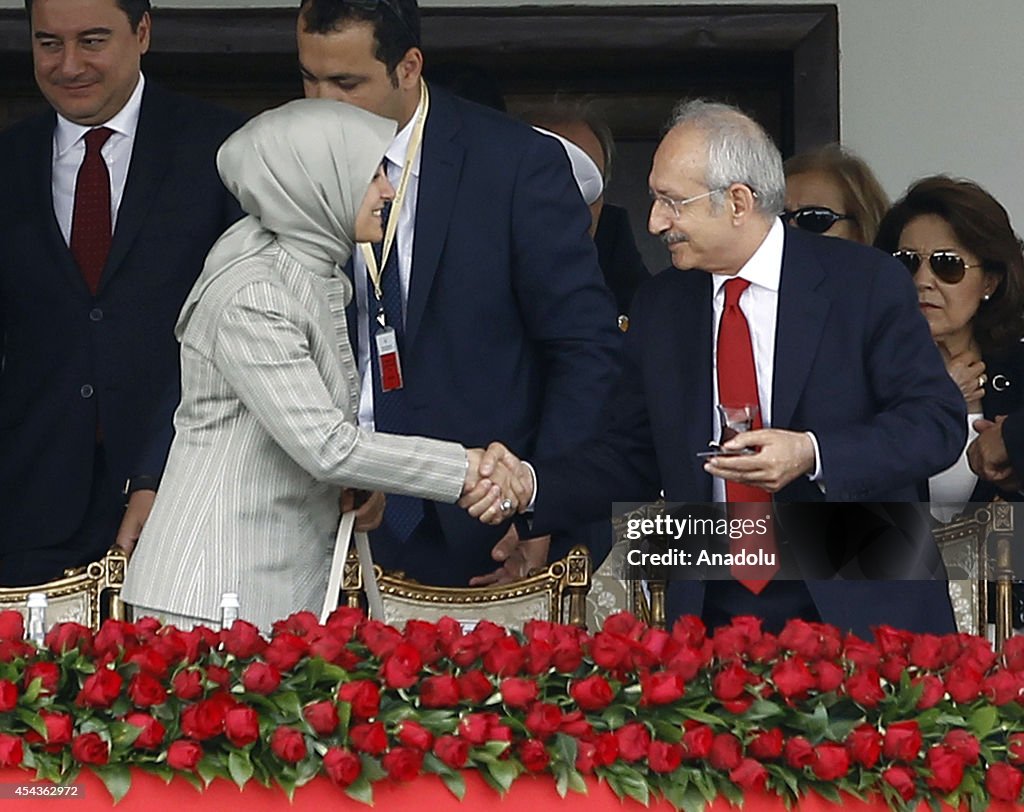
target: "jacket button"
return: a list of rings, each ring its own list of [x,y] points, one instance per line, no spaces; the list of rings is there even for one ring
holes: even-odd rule
[[[93,395],[94,391],[93,386],[86,384],[81,387],[80,392],[82,398],[87,399]]]
[[[94,308],[89,312],[89,316],[90,320],[94,322],[98,322],[102,320],[104,316],[103,312],[101,308]]]

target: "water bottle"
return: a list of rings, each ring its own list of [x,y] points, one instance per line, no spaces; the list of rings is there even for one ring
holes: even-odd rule
[[[221,606],[221,629],[224,630],[231,628],[235,620],[239,619],[240,605],[238,593],[232,592],[226,592],[222,594]]]
[[[28,594],[27,603],[28,625],[28,639],[38,647],[43,647],[47,629],[46,614],[48,603],[46,594],[41,592],[33,592]]]

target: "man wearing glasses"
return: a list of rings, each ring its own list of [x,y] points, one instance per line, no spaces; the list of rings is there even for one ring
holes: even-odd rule
[[[384,161],[396,193],[383,244],[357,252],[352,268],[356,294],[349,321],[362,375],[360,422],[364,427],[483,444],[498,439],[523,454],[553,454],[569,448],[593,433],[614,377],[619,341],[614,303],[603,282],[594,246],[588,235],[589,214],[574,183],[563,148],[556,140],[536,134],[529,126],[457,98],[421,81],[420,20],[416,0],[305,0],[297,24],[299,62],[306,96],[343,100],[397,121],[400,130]],[[382,527],[373,534],[374,557],[383,566],[431,584],[466,586],[471,578],[495,569],[489,552],[502,533],[474,522],[458,508],[389,496]]]
[[[669,584],[667,615],[698,614],[712,627],[743,614],[758,616],[776,633],[789,618],[828,622],[868,637],[872,626],[884,623],[921,632],[946,633],[955,629],[940,556],[929,534],[902,532],[916,505],[846,505],[826,509],[819,503],[916,503],[916,484],[955,461],[964,440],[964,400],[945,370],[919,310],[914,287],[892,257],[848,241],[828,239],[785,226],[778,216],[783,207],[784,183],[780,153],[760,126],[733,107],[698,100],[681,105],[655,155],[649,183],[653,200],[648,226],[669,248],[673,266],[646,283],[637,293],[625,346],[623,379],[616,388],[612,425],[600,439],[574,455],[535,463],[535,477],[522,465],[519,504],[534,502],[534,531],[544,532],[606,513],[612,501],[654,500],[662,490],[668,502],[730,502],[729,512],[754,506],[758,515],[776,516],[756,541],[776,555],[775,564],[795,564],[802,580],[777,579],[772,568],[709,580],[682,580]],[[824,576],[816,559],[832,540],[829,533],[807,533],[815,544],[786,547],[784,516],[813,523],[823,517],[852,517],[906,544],[883,552],[884,581]],[[714,416],[743,408],[750,422],[732,433],[733,423]],[[785,503],[805,503],[803,512]]]

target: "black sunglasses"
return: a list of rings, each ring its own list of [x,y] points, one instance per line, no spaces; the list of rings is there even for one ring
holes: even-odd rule
[[[794,210],[786,210],[783,214],[784,221],[790,222],[802,230],[818,234],[826,233],[836,222],[843,220],[855,220],[854,216],[838,213],[824,206],[809,206]]]
[[[907,249],[901,249],[893,252],[893,256],[905,266],[912,275],[916,274],[923,261],[927,260],[933,274],[940,280],[948,284],[955,284],[961,282],[968,268],[983,267],[983,263],[969,264],[958,254],[951,250],[938,250],[928,254],[923,254]]]

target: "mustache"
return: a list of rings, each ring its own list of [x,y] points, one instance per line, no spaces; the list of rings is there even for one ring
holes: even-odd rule
[[[688,237],[682,233],[676,232],[668,232],[659,236],[659,238],[667,247],[682,242],[688,242]]]

